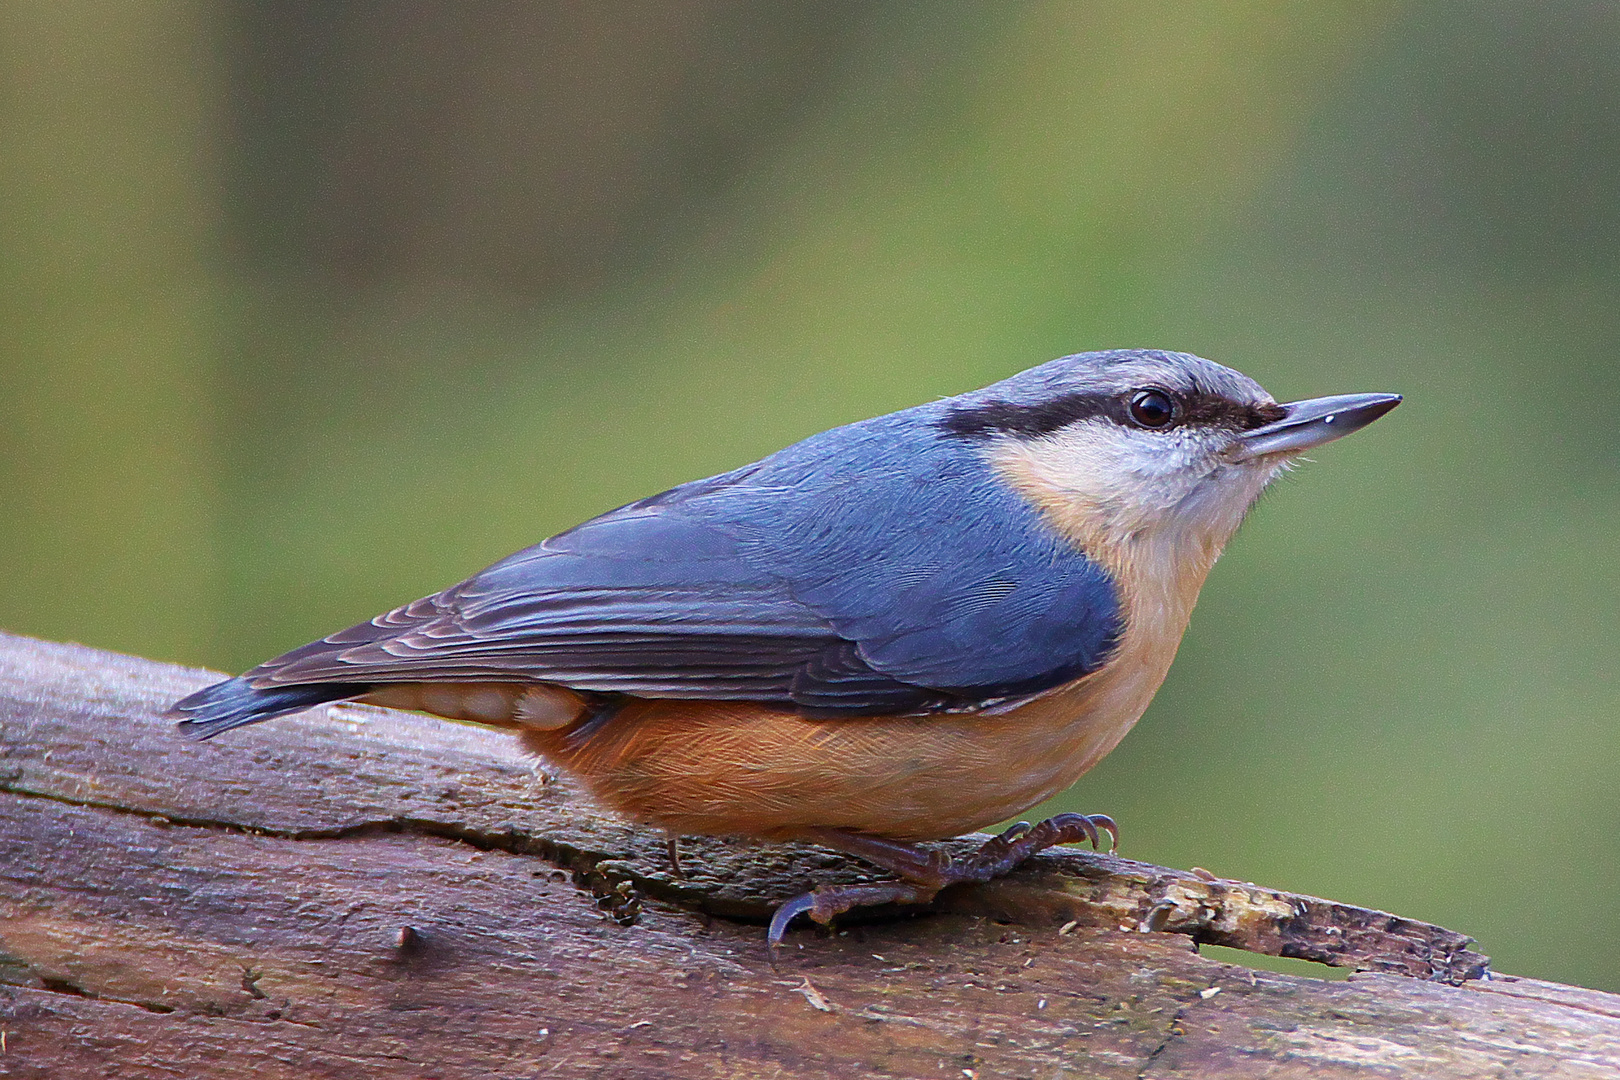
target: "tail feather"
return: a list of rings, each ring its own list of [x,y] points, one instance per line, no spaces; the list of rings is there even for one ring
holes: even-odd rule
[[[178,720],[181,733],[199,741],[209,739],[227,730],[275,718],[319,704],[359,696],[371,688],[367,684],[347,683],[317,683],[256,689],[241,678],[236,677],[211,685],[177,702],[165,715]]]

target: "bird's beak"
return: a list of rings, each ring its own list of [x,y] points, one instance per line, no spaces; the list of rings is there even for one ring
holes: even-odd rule
[[[1300,453],[1359,430],[1389,412],[1403,400],[1400,394],[1369,393],[1326,397],[1283,404],[1285,414],[1282,419],[1244,433],[1230,451],[1230,456],[1238,462],[1268,455]]]

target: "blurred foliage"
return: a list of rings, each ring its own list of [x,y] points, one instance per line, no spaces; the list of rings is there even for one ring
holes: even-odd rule
[[[1065,352],[1133,344],[1188,349],[1241,367],[1282,397],[1398,389],[1409,404],[1277,485],[1212,576],[1174,671],[1139,730],[1059,804],[1119,816],[1128,854],[1400,911],[1475,933],[1501,969],[1620,990],[1618,681],[1620,386],[1620,7],[1597,2],[916,5],[852,0],[814,7],[708,0],[599,9],[574,5],[16,3],[0,11],[0,625],[233,670],[434,589],[586,516],[682,480],[732,467],[823,427],[970,388]]]

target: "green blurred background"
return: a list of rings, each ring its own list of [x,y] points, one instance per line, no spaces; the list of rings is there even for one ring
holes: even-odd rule
[[[231,671],[444,585],[581,518],[686,479],[730,468],[824,427],[975,387],[1068,351],[1137,345],[1189,350],[1241,367],[1283,398],[1368,390],[1403,391],[1406,407],[1277,486],[1212,575],[1174,671],[1139,730],[1059,804],[1118,816],[1129,855],[1389,909],[1474,933],[1502,970],[1620,990],[1620,793],[1617,527],[1620,523],[1620,5],[1591,2],[940,4],[837,0],[812,5],[714,0],[609,4],[8,2],[0,8],[0,626]]]

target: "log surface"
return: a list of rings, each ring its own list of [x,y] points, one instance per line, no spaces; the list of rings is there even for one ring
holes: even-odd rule
[[[179,738],[158,712],[214,675],[83,648],[0,635],[0,1077],[778,1077],[1537,1076],[1620,1077],[1620,996],[1493,974],[1463,935],[1383,913],[1106,856],[1050,854],[1003,882],[947,891],[925,916],[886,912],[830,935],[797,929],[773,962],[758,925],[778,901],[817,883],[877,876],[842,857],[808,847],[740,847],[709,839],[686,842],[687,880],[670,874],[661,839],[592,810],[566,782],[547,777],[503,734],[370,707],[336,705],[197,745]],[[1364,970],[1345,983],[1254,971],[1199,956],[1197,940],[1330,961]]]

